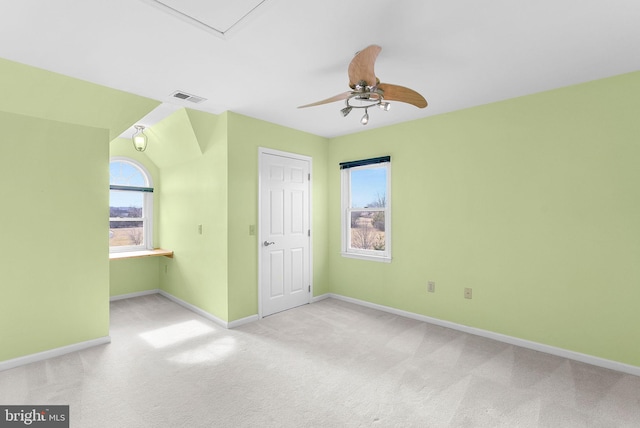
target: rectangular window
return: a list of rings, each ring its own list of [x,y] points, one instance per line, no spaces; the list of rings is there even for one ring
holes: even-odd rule
[[[143,210],[145,193],[140,192],[130,191],[110,190],[110,226],[109,241],[110,247],[145,247],[144,236],[144,226],[145,218]]]
[[[391,262],[390,196],[390,157],[384,157],[350,162],[341,163],[342,199],[342,256],[371,260]]]

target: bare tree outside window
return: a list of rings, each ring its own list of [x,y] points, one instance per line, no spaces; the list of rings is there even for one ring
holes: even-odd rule
[[[381,251],[385,249],[385,215],[384,211],[351,211],[351,248]],[[385,208],[385,195],[378,195],[376,201],[374,201],[366,208]]]

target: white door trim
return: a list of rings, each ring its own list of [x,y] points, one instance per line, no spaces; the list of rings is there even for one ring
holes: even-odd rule
[[[308,161],[310,177],[309,184],[309,211],[309,225],[311,232],[309,243],[309,280],[310,286],[309,301],[310,303],[313,295],[313,240],[314,236],[313,229],[313,217],[312,210],[313,204],[312,200],[313,176],[313,166],[312,157],[258,146],[258,228],[256,235],[256,241],[258,265],[258,315],[261,320],[263,317],[262,286],[263,288],[262,274],[262,260],[261,253],[262,247],[261,234],[263,229],[262,220],[262,183],[261,174],[263,163],[263,155],[266,154],[301,160]]]

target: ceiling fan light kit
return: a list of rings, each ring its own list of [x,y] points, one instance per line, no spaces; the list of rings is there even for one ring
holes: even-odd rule
[[[419,108],[426,108],[427,102],[423,96],[411,89],[397,85],[382,83],[374,74],[374,63],[382,47],[375,45],[371,45],[357,53],[349,65],[348,70],[351,91],[340,94],[324,100],[298,107],[303,108],[325,104],[337,101],[344,100],[346,105],[340,112],[344,118],[355,108],[365,108],[365,113],[360,122],[365,126],[369,121],[368,107],[377,106],[384,111],[389,111],[391,106],[390,101],[397,101],[411,104]]]
[[[368,124],[369,120],[369,116],[367,108],[365,108],[365,113],[361,119],[362,126]]]

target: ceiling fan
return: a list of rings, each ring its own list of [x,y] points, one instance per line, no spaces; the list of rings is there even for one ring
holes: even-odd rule
[[[348,67],[349,83],[351,90],[320,101],[297,107],[304,108],[325,104],[345,99],[346,106],[340,111],[345,118],[354,108],[358,109],[365,108],[365,113],[361,120],[362,125],[366,125],[369,121],[368,108],[376,106],[387,112],[390,108],[390,101],[398,101],[414,105],[420,108],[424,108],[428,105],[424,97],[414,90],[402,86],[385,83],[381,83],[374,73],[374,63],[382,48],[376,45],[371,45],[356,53]]]

